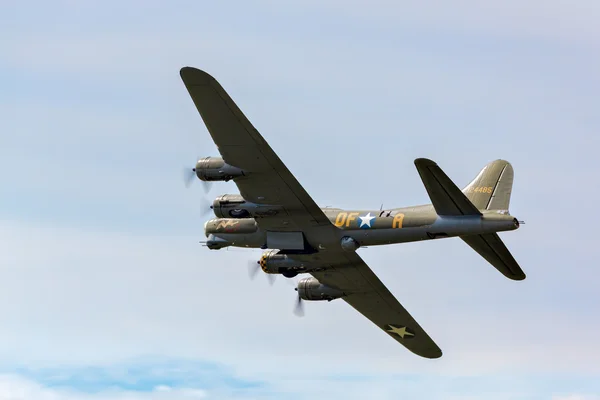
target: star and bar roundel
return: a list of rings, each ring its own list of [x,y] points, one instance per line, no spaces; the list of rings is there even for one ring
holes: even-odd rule
[[[366,214],[366,215],[357,217],[359,218],[358,224],[359,222],[359,228],[364,229],[366,229],[371,228],[376,218],[375,216],[371,216],[370,212]]]
[[[399,325],[394,325],[388,324],[383,327],[383,329],[391,335],[395,337],[397,336],[401,338],[402,339],[409,339],[414,338],[415,334],[413,330],[405,326]]]
[[[361,215],[357,212],[350,212],[342,211],[337,214],[334,225],[338,227],[344,228],[357,227],[360,229],[368,229],[373,228],[377,217],[370,212],[368,212],[365,214]]]

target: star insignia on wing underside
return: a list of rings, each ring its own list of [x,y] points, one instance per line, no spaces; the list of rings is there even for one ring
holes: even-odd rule
[[[360,221],[359,228],[363,228],[363,229],[372,227],[372,224],[375,219],[375,217],[373,216],[371,216],[370,212],[364,216],[359,216]]]
[[[401,339],[408,338],[406,339],[411,338],[415,336],[414,332],[408,328],[404,326],[397,327],[392,325],[387,326],[391,329],[386,329],[387,332],[397,334]]]

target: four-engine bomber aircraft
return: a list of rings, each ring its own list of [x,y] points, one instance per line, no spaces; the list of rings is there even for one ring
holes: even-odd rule
[[[377,277],[356,252],[359,247],[399,243],[458,236],[509,279],[524,280],[526,276],[496,233],[519,228],[519,221],[510,215],[508,211],[513,179],[513,167],[505,160],[496,160],[486,165],[473,181],[461,191],[434,161],[422,158],[416,159],[414,163],[433,204],[382,210],[343,210],[335,208],[320,208],[303,188],[218,82],[206,72],[186,66],[179,73],[222,157],[200,158],[193,170],[201,181],[234,181],[241,194],[224,194],[215,200],[212,207],[217,217],[205,223],[206,244],[211,250],[231,246],[268,249],[257,262],[266,274],[280,274],[290,278],[302,273],[313,275],[297,283],[298,300],[331,300],[341,298],[370,320],[394,339],[416,354],[428,358],[441,358],[442,351]]]

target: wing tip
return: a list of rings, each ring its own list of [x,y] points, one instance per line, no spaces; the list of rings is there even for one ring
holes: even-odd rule
[[[526,279],[526,274],[523,272],[519,273],[521,274],[514,274],[509,276],[507,275],[508,278],[515,281],[522,281]]]
[[[420,351],[410,350],[412,351],[416,354],[424,358],[431,359],[437,359],[442,357],[443,353],[441,349],[436,347],[437,348],[431,348],[424,351],[418,352]]]
[[[414,162],[415,166],[419,167],[420,166],[433,166],[437,165],[433,160],[425,158],[418,158],[414,160]]]
[[[211,75],[204,71],[194,67],[186,66],[180,69],[180,76],[186,85],[204,85],[209,83],[215,79]]]

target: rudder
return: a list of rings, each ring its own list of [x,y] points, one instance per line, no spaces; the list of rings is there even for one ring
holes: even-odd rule
[[[514,172],[510,163],[504,160],[498,159],[487,164],[470,184],[465,187],[462,191],[471,202],[480,210],[508,210],[509,206],[514,176]]]

